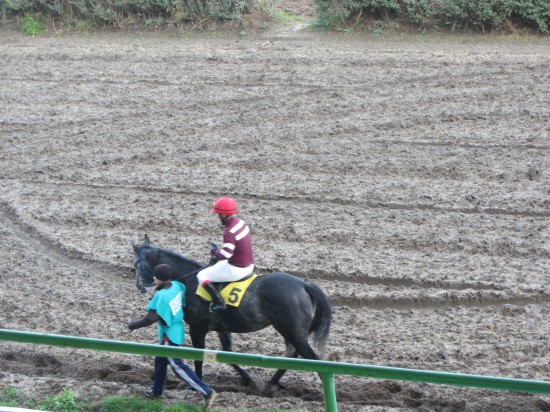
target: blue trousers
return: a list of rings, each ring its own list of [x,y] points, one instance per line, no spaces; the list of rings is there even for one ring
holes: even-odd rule
[[[151,390],[154,395],[162,395],[163,389],[167,374],[168,363],[176,375],[194,389],[204,396],[209,395],[213,390],[201,380],[190,367],[183,363],[182,359],[159,357],[155,357],[155,363],[154,376]],[[163,344],[169,346],[178,346],[169,341],[164,341]]]

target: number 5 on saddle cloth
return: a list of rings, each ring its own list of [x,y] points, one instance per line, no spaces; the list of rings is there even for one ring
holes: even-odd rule
[[[221,296],[226,303],[227,304],[235,307],[239,306],[246,291],[250,285],[258,275],[253,274],[241,280],[236,282],[226,283],[220,283],[224,285],[220,292]],[[201,284],[197,288],[196,294],[206,301],[212,301],[212,297]]]

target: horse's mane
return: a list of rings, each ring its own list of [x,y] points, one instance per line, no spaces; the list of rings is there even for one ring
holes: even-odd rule
[[[182,260],[188,263],[198,267],[204,265],[194,259],[190,258],[172,250],[157,246],[149,244],[144,244],[140,246],[143,247],[147,247],[151,249],[152,250],[156,249],[158,253],[162,253],[170,256],[177,260]]]

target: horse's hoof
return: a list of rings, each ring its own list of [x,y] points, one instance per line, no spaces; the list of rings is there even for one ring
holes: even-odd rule
[[[260,393],[263,393],[265,389],[265,386],[263,382],[262,381],[255,377],[251,377],[249,384],[254,390]]]
[[[270,382],[264,386],[264,389],[262,393],[265,395],[271,396],[272,395],[276,392],[280,390],[282,388],[279,384],[275,384]]]

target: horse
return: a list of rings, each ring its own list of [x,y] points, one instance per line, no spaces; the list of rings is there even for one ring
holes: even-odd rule
[[[133,263],[136,269],[136,286],[142,291],[153,284],[152,269],[159,264],[169,264],[174,272],[173,278],[186,285],[186,296],[185,321],[188,325],[193,348],[205,349],[206,334],[211,331],[217,331],[223,351],[232,351],[232,333],[247,333],[259,331],[271,325],[284,339],[287,357],[317,360],[322,359],[329,336],[332,317],[332,308],[328,297],[318,286],[295,276],[282,272],[274,272],[256,277],[247,290],[238,307],[230,306],[223,312],[209,313],[209,303],[197,295],[198,280],[196,274],[202,269],[207,266],[174,251],[153,245],[146,234],[144,243],[140,245],[132,244],[134,251]],[[286,370],[282,369],[276,371],[266,385],[237,365],[231,365],[239,374],[243,380],[244,385],[253,387],[264,394],[271,394],[282,387],[279,382]],[[196,375],[202,378],[202,361],[194,361]],[[315,352],[308,342],[308,337],[312,334],[319,353]]]

